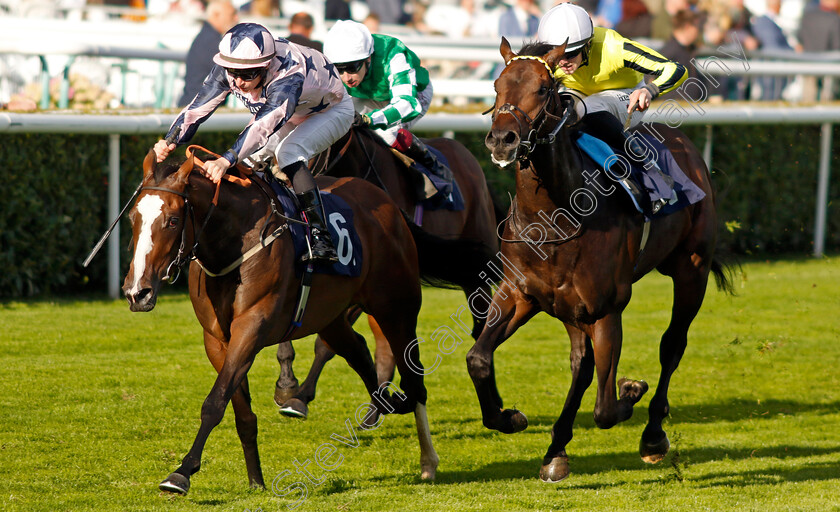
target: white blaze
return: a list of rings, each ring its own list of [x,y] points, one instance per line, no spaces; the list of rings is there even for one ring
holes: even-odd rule
[[[147,195],[139,201],[136,208],[141,217],[141,226],[139,235],[136,243],[132,265],[134,270],[134,281],[129,293],[133,294],[139,292],[139,282],[145,271],[146,261],[146,257],[151,251],[153,247],[152,234],[152,226],[154,222],[162,213],[163,200],[157,195]]]

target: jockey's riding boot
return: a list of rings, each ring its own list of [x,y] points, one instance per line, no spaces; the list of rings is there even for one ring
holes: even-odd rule
[[[453,178],[450,168],[442,163],[429,149],[421,139],[416,136],[412,136],[411,144],[407,148],[405,154],[414,160],[418,161],[423,165],[429,169],[432,173],[450,183]]]
[[[667,186],[669,193],[669,198],[661,198],[652,202],[651,207],[652,213],[656,213],[666,204],[675,204],[678,200],[674,186],[675,183],[673,178],[663,172],[658,164],[656,159],[647,149],[635,134],[627,133],[624,147],[627,151],[629,156],[635,161],[641,164],[644,168],[656,173]]]
[[[320,194],[318,188],[314,188],[297,195],[299,201],[309,223],[311,235],[311,244],[312,258],[315,262],[328,263],[334,263],[338,261],[338,257],[328,229],[325,222],[325,215],[320,198]],[[307,251],[300,260],[305,262],[309,260],[309,254]]]

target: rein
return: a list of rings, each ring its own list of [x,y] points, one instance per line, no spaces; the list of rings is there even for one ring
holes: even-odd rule
[[[236,169],[249,178],[247,180],[227,173],[221,177],[225,180],[246,187],[256,184],[269,200],[272,216],[277,216],[287,221],[265,237],[265,230],[270,220],[271,216],[266,220],[260,231],[260,241],[234,261],[217,273],[212,272],[197,258],[196,253],[199,243],[199,237],[206,227],[218,203],[221,185],[221,181],[216,184],[214,195],[207,214],[200,228],[196,230],[195,215],[193,207],[185,193],[163,187],[151,186],[142,187],[138,190],[153,190],[171,193],[184,198],[189,217],[192,219],[194,244],[190,250],[186,252],[186,223],[182,224],[181,241],[176,258],[171,262],[163,279],[172,285],[180,275],[181,270],[187,262],[194,260],[207,275],[213,277],[220,277],[230,273],[282,235],[289,227],[289,222],[306,223],[284,216],[277,210],[275,201],[270,190],[266,190],[267,186],[254,176],[250,168],[237,163]],[[192,145],[186,149],[187,158],[194,158],[194,166],[201,167],[204,162],[193,154],[196,149],[218,158],[218,155],[200,146]]]
[[[506,66],[517,60],[533,60],[542,64],[547,71],[551,84],[551,94],[547,95],[546,99],[537,114],[533,119],[519,107],[510,103],[505,103],[493,112],[493,121],[500,114],[508,114],[513,116],[516,120],[521,133],[527,131],[527,136],[521,138],[516,152],[517,160],[526,161],[537,145],[553,144],[558,133],[568,121],[574,112],[573,106],[563,108],[563,114],[559,116],[551,112],[553,105],[560,105],[559,83],[555,78],[549,64],[542,58],[538,56],[520,55],[512,58],[507,62]],[[546,137],[538,137],[548,119],[558,121]],[[492,112],[492,109],[484,113]]]

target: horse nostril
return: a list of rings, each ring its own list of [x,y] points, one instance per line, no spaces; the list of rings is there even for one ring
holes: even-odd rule
[[[518,136],[515,132],[511,131],[510,131],[505,134],[505,135],[503,140],[505,144],[505,145],[509,146],[513,145],[517,145],[519,141],[519,137]]]
[[[138,303],[142,303],[149,296],[151,292],[151,288],[145,288],[133,295],[134,302]]]

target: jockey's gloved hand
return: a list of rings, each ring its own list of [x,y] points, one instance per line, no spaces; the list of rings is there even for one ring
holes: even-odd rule
[[[370,126],[371,122],[370,117],[364,114],[355,113],[353,122],[351,126],[358,127],[363,127]]]

